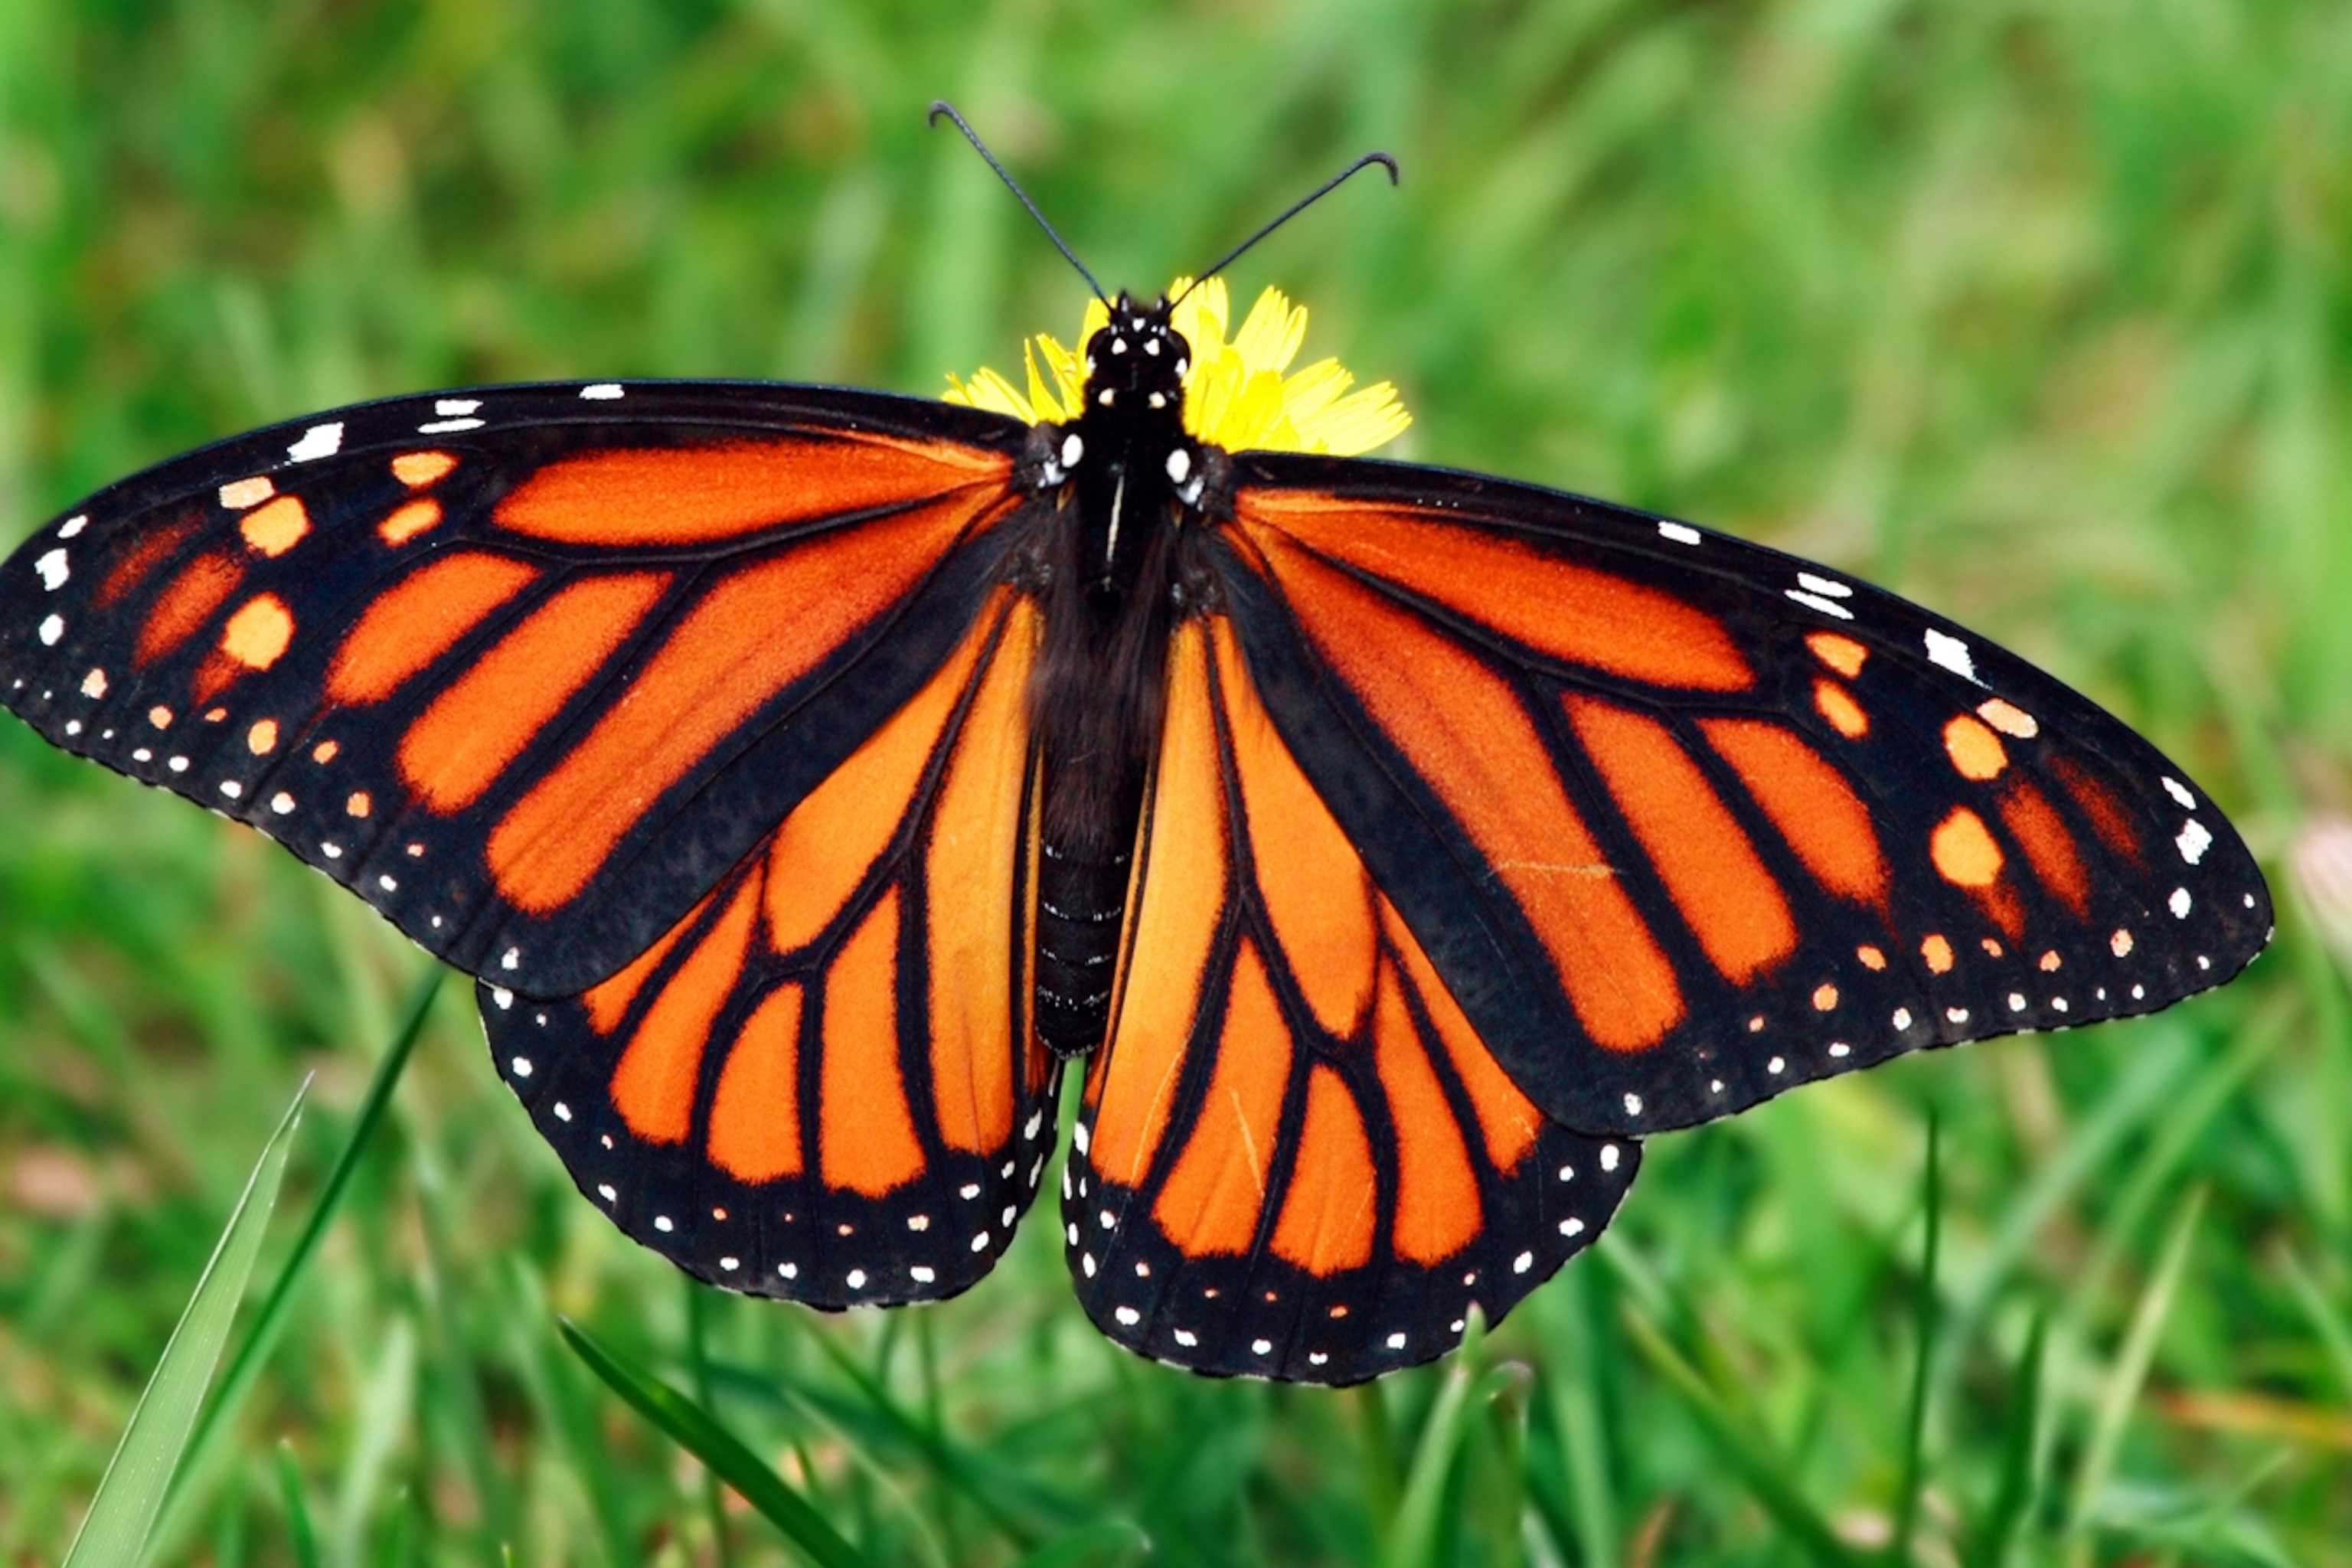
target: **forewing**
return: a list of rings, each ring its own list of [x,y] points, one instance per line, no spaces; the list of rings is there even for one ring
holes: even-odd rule
[[[497,1065],[584,1193],[630,1236],[712,1284],[831,1308],[938,1299],[965,1289],[994,1265],[1036,1189],[1055,1131],[1052,1106],[1059,1068],[1033,1036],[1028,931],[1034,843],[1026,688],[1039,637],[1035,609],[1002,590],[940,669],[644,955],[583,995],[537,1002],[483,983],[479,998]]]
[[[1108,1045],[1096,1061],[1064,1189],[1066,1252],[1082,1301],[1097,1328],[1129,1350],[1206,1373],[1347,1384],[1436,1357],[1458,1342],[1474,1305],[1494,1322],[1602,1229],[1635,1172],[1635,1142],[1583,1139],[1546,1117],[1505,1076],[1262,708],[1228,621],[1216,616],[1181,626],[1171,644],[1166,717]]]
[[[1210,547],[1273,723],[1514,1081],[1545,1110],[1592,1133],[1652,1131],[1728,1114],[1791,1086],[1916,1048],[2151,1011],[2230,978],[2262,948],[2273,922],[2265,882],[2237,833],[2181,770],[2100,708],[2016,657],[1895,596],[1773,551],[1606,504],[1439,469],[1255,454],[1236,460],[1233,510]]]
[[[940,665],[1002,573],[1021,427],[991,414],[876,395],[758,384],[630,383],[493,388],[366,405],[254,433],[165,463],[102,491],[39,531],[0,568],[0,699],[53,742],[259,827],[371,903],[434,954],[513,990],[563,995],[604,978],[661,935]]]

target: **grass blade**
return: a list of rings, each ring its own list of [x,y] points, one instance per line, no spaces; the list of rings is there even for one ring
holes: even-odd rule
[[[1895,1524],[1887,1554],[1890,1563],[1902,1563],[1911,1561],[1923,1474],[1923,1457],[1929,1384],[1937,1325],[1937,1275],[1941,1206],[1939,1121],[1931,1115],[1928,1121],[1927,1159],[1923,1183],[1924,1237],[1922,1275],[1917,1300],[1916,1352]]]
[[[1859,1556],[1839,1539],[1822,1515],[1802,1495],[1777,1459],[1740,1427],[1698,1372],[1684,1359],[1646,1316],[1628,1304],[1624,1318],[1633,1343],[1683,1401],[1710,1443],[1742,1480],[1759,1503],[1813,1562],[1843,1565],[1859,1563]]]
[[[583,1361],[642,1415],[717,1473],[813,1561],[830,1568],[861,1568],[866,1560],[762,1460],[701,1406],[612,1352],[569,1320],[558,1318],[559,1331]]]
[[[340,1208],[352,1176],[388,1110],[391,1098],[421,1034],[444,972],[436,963],[414,991],[407,1016],[381,1060],[344,1144],[294,1244],[272,1282],[215,1396],[205,1408],[188,1445],[190,1462],[180,1474],[192,1474],[203,1460],[223,1423],[237,1409],[281,1331],[293,1294]],[[171,1491],[175,1498],[180,1485],[176,1479]]]
[[[2183,1203],[2152,1275],[2135,1312],[2100,1399],[2076,1480],[2070,1514],[2070,1530],[2074,1538],[2068,1560],[2077,1564],[2091,1562],[2090,1530],[2095,1502],[2106,1484],[2130,1410],[2143,1386],[2159,1335],[2180,1279],[2206,1195],[2201,1186]]]
[[[2027,1515],[2034,1489],[2036,1455],[2039,1448],[2043,1368],[2049,1325],[2048,1313],[2040,1311],[2033,1320],[2013,1384],[2011,1404],[2013,1413],[2005,1440],[2000,1478],[1994,1500],[1970,1545],[1966,1558],[1971,1568],[2001,1568],[2021,1521]]]
[[[1438,1560],[1437,1537],[1447,1479],[1463,1444],[1473,1403],[1483,1408],[1501,1388],[1488,1386],[1489,1377],[1482,1374],[1484,1317],[1474,1310],[1460,1347],[1448,1365],[1443,1384],[1426,1420],[1381,1559],[1384,1568],[1415,1568]]]
[[[683,1274],[679,1282],[686,1292],[690,1362],[693,1373],[695,1399],[707,1410],[716,1410],[708,1350],[708,1314],[715,1294]],[[715,1469],[706,1469],[705,1501],[713,1538],[713,1558],[716,1568],[731,1568],[732,1553],[719,1479]]]
[[[315,1530],[307,1501],[302,1476],[290,1442],[281,1440],[275,1454],[275,1467],[286,1512],[289,1552],[299,1568],[320,1568],[321,1560]]]
[[[67,1564],[132,1564],[141,1560],[173,1477],[189,1451],[199,1409],[233,1325],[279,1188],[295,1127],[309,1088],[307,1079],[265,1147],[108,1466],[66,1560]]]

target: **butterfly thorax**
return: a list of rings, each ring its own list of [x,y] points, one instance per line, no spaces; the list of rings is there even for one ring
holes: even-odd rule
[[[1152,737],[1156,733],[1183,511],[1202,498],[1202,449],[1183,427],[1183,379],[1190,346],[1168,325],[1168,303],[1141,308],[1122,293],[1107,325],[1086,344],[1084,410],[1074,422],[1039,429],[1052,447],[1048,475],[1058,479],[1060,499],[1048,547],[1045,646],[1034,689],[1045,783],[1037,936],[1038,1019],[1041,1037],[1061,1055],[1083,1054],[1101,1042]]]

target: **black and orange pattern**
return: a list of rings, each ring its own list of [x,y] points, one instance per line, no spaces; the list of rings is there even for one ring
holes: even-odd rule
[[[1097,1058],[1063,1190],[1066,1247],[1082,1301],[1104,1333],[1149,1355],[1210,1372],[1346,1384],[1436,1357],[1458,1342],[1473,1306],[1495,1322],[1606,1226],[1639,1163],[1636,1144],[1580,1137],[1537,1110],[1497,1065],[1261,709],[1227,621],[1217,616],[1180,627],[1171,647],[1167,716],[1108,1044]]]
[[[1444,1354],[1476,1311],[1495,1321],[1608,1224],[1639,1165],[1637,1137],[1734,1112],[1791,1086],[1916,1048],[2149,1011],[2231,977],[2269,935],[2269,895],[2244,844],[2180,770],[2087,700],[1945,620],[1816,566],[1663,518],[1469,474],[1206,447],[1181,425],[1187,349],[1159,306],[1121,300],[1087,347],[1087,395],[1065,423],[827,388],[697,383],[502,387],[358,406],[222,443],[103,490],[0,565],[0,699],[52,742],[263,829],[475,979],[497,1065],[586,1195],[630,1236],[717,1285],[833,1308],[942,1298],[988,1271],[1046,1176],[1065,1056],[1091,1056],[1063,1188],[1065,1247],[1088,1315],[1120,1345],[1208,1373],[1347,1384]]]
[[[624,970],[576,997],[535,1001],[483,982],[481,1001],[495,1060],[581,1185],[629,1234],[713,1283],[831,1308],[938,1299],[967,1288],[994,1264],[1039,1185],[1052,1144],[1059,1064],[1035,1041],[1023,912],[1031,900],[1034,790],[1025,699],[1039,629],[1033,607],[1003,593],[939,671],[667,933]]]
[[[96,496],[28,545],[0,645],[11,707],[54,742],[258,827],[368,901],[433,954],[510,988],[553,995],[585,989],[646,950],[939,665],[1001,574],[1018,431],[993,416],[905,400],[701,384],[518,387],[361,406],[250,435],[150,470]]]
[[[1514,1080],[1545,1111],[1587,1131],[1641,1134],[1727,1115],[1790,1087],[1916,1048],[2151,1011],[2228,979],[2261,949],[2273,921],[2264,880],[2233,830],[2179,768],[2098,708],[2016,658],[1896,597],[1756,545],[1601,502],[1444,470],[1260,454],[1237,460],[1232,516],[1216,546],[1252,673],[1306,773]]]

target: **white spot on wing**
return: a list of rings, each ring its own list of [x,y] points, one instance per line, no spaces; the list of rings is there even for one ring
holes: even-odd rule
[[[78,536],[87,526],[89,520],[87,514],[79,514],[61,524],[58,531],[58,538],[69,540]]]
[[[69,573],[67,551],[61,547],[51,549],[36,559],[34,565],[47,590],[54,591],[68,580]]]
[[[617,383],[602,383],[583,386],[579,393],[579,397],[584,400],[615,400],[624,396],[624,387]]]
[[[2186,887],[2174,889],[2168,901],[2168,907],[2176,919],[2186,919],[2192,907],[2192,899]]]
[[[1850,620],[1853,618],[1852,612],[1832,600],[1798,589],[1783,590],[1787,597],[1797,603],[1840,619]]]
[[[446,416],[456,416],[472,415],[481,407],[480,400],[445,398],[436,400],[435,406],[436,414]]]
[[[1801,586],[1814,594],[1838,598],[1851,597],[1853,591],[1850,585],[1808,572],[1799,572],[1798,577]]]
[[[2192,865],[2198,864],[2213,840],[2210,832],[2198,819],[2189,818],[2175,840],[2184,860]]]
[[[1924,645],[1930,661],[1981,685],[1973,665],[1972,655],[1966,642],[1932,627],[1924,629]]]
[[[461,432],[481,427],[485,422],[478,418],[452,418],[421,424],[417,428],[421,434],[442,434]]]
[[[2183,808],[2193,809],[2197,803],[2193,795],[2183,784],[2169,776],[2161,776],[2160,783],[2167,793]]]
[[[288,448],[289,459],[297,462],[310,461],[333,456],[341,449],[344,427],[340,421],[311,426]]]
[[[1658,533],[1667,540],[1686,545],[1698,545],[1703,538],[1697,530],[1683,523],[1662,520],[1657,525]]]
[[[64,629],[64,622],[59,615],[50,614],[41,622],[37,629],[39,639],[44,646],[55,646],[61,638]]]

